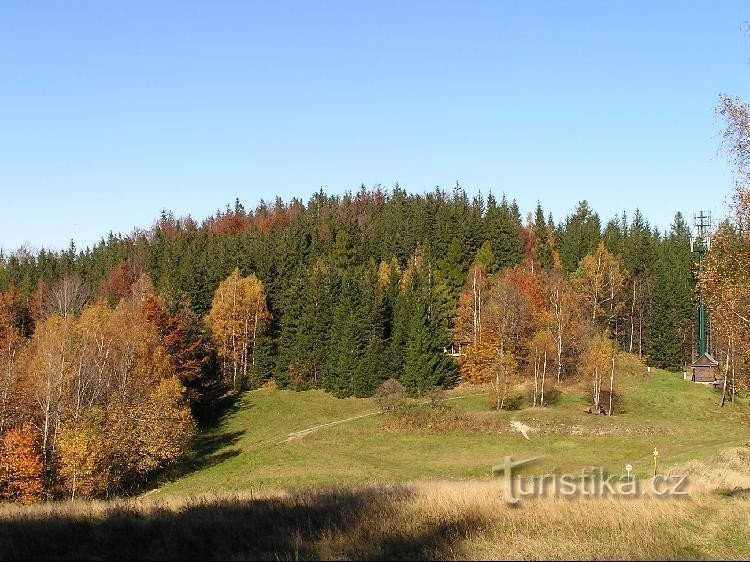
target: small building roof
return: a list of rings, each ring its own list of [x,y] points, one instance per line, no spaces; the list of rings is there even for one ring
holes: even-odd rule
[[[691,367],[716,367],[719,363],[708,353],[704,353],[695,361],[691,365]]]

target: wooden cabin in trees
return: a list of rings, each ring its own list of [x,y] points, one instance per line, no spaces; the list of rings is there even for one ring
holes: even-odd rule
[[[693,382],[707,384],[715,384],[717,377],[717,372],[719,363],[708,353],[703,353],[696,361],[691,364],[691,379]]]
[[[448,355],[459,359],[466,356],[466,350],[468,345],[472,342],[468,341],[461,341],[457,343],[452,343],[450,349],[444,346],[444,353]]]

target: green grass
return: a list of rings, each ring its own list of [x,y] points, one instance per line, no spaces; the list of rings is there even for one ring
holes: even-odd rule
[[[586,467],[603,466],[607,471],[620,473],[629,462],[638,476],[649,476],[653,465],[652,450],[658,447],[660,467],[709,456],[720,450],[750,442],[748,403],[743,399],[733,406],[716,407],[718,395],[710,389],[681,380],[681,375],[655,370],[649,375],[638,361],[626,355],[619,366],[614,388],[619,399],[617,414],[611,417],[586,414],[586,387],[564,389],[553,405],[543,408],[524,408],[514,411],[492,412],[489,397],[467,395],[447,402],[453,410],[478,421],[476,430],[462,426],[461,430],[395,429],[379,414],[321,428],[295,439],[287,440],[289,433],[376,411],[377,407],[368,399],[338,399],[320,391],[299,392],[264,389],[245,393],[217,426],[202,433],[196,441],[197,458],[185,468],[187,473],[153,492],[158,497],[182,497],[191,495],[278,488],[297,488],[386,483],[429,479],[458,480],[491,477],[491,467],[508,454],[518,458],[545,455],[531,472],[547,472],[555,468],[565,472],[577,472]],[[509,428],[512,420],[521,421],[535,429],[529,441]],[[494,418],[495,430],[487,430],[487,416]]]

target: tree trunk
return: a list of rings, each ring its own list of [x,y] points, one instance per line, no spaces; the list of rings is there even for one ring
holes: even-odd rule
[[[735,402],[735,393],[736,389],[735,382],[735,365],[734,350],[732,347],[731,358],[731,402],[733,406]]]
[[[253,336],[252,349],[252,363],[253,369],[255,366],[255,357],[256,343],[258,326],[259,318],[259,314],[256,310],[254,320]]]
[[[722,393],[719,405],[721,407],[723,407],[725,403],[728,377],[729,365],[730,351],[732,344],[732,340],[730,336],[729,343],[729,349],[727,350],[726,357]]]
[[[608,416],[612,415],[613,391],[613,386],[615,367],[615,353],[613,352],[612,358],[610,378],[610,384],[609,403]]]
[[[639,359],[643,359],[643,306],[641,306],[639,310],[639,330],[638,351]]]
[[[44,469],[47,470],[48,464],[48,448],[50,424],[51,404],[51,389],[49,389],[44,408],[43,436],[42,451]]]
[[[478,340],[479,314],[479,303],[477,283],[477,273],[476,268],[474,268],[473,277],[473,287],[472,285],[474,302],[473,305],[473,329],[472,340],[475,345]]]
[[[541,383],[541,395],[540,406],[543,407],[544,405],[544,393],[545,379],[547,364],[547,351],[545,348],[544,354],[542,374]]]
[[[534,384],[533,403],[533,407],[537,407],[538,378],[539,380],[538,371],[538,357],[535,351],[534,362]]]
[[[633,352],[634,338],[634,322],[635,310],[636,288],[636,282],[634,278],[633,283],[633,292],[631,305],[630,322],[630,331],[629,352],[631,353]]]
[[[594,406],[599,407],[600,403],[600,384],[598,367],[595,367],[594,376],[594,394],[593,398]]]
[[[236,336],[233,329],[231,338],[232,352],[233,374],[232,389],[237,390],[236,385],[238,370],[238,361],[236,341]]]
[[[496,411],[499,411],[501,409],[500,390],[500,371],[499,368],[496,372],[495,383],[494,388],[495,386],[496,404]]]
[[[504,367],[503,370],[503,389],[502,398],[500,406],[500,410],[504,408],[504,402],[506,398],[507,394],[507,372]]]

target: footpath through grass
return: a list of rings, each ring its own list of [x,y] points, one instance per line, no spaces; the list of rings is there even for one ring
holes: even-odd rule
[[[183,475],[150,494],[162,498],[251,490],[375,484],[421,480],[491,479],[491,468],[507,454],[517,458],[545,456],[530,472],[545,473],[555,468],[563,472],[577,472],[592,465],[620,474],[625,464],[632,464],[636,476],[649,476],[653,466],[652,450],[658,447],[660,466],[705,458],[727,448],[750,443],[750,412],[746,399],[719,410],[715,391],[680,379],[680,375],[656,370],[648,375],[640,362],[626,356],[621,362],[615,384],[618,401],[616,415],[609,417],[584,413],[588,405],[583,388],[568,388],[548,407],[492,412],[488,396],[467,396],[449,401],[447,421],[431,427],[400,426],[380,414],[366,416],[378,409],[370,399],[338,399],[321,391],[297,392],[267,388],[245,393],[214,428],[204,431],[196,440],[198,455]],[[519,421],[531,427],[528,440],[511,426],[511,421]],[[356,418],[288,438],[291,433],[350,418]],[[448,394],[452,397],[477,391],[466,388]],[[462,423],[451,428],[451,417],[461,416]]]

